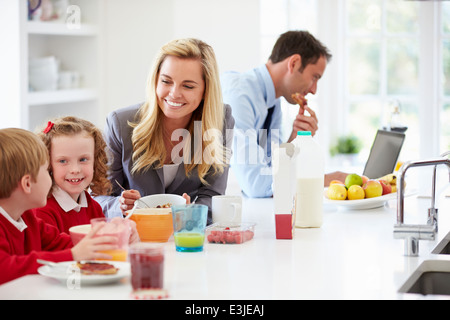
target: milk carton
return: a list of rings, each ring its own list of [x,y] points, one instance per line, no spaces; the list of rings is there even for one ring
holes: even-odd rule
[[[299,151],[294,144],[288,143],[284,143],[284,144],[272,146],[272,164],[274,209],[275,217],[276,239],[293,239],[295,222],[295,182],[296,173],[295,158]]]

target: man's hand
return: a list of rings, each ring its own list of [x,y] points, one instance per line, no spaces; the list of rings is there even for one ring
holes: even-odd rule
[[[306,104],[304,107],[300,107],[297,115],[293,122],[293,129],[290,137],[288,142],[291,142],[297,135],[297,131],[311,131],[313,137],[318,129],[318,120],[315,112],[310,108]],[[307,111],[309,115],[305,115],[305,111]]]

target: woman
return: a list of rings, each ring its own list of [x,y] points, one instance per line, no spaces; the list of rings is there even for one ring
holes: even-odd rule
[[[142,196],[153,194],[168,193],[183,195],[187,200],[194,199],[196,203],[205,204],[211,207],[211,197],[225,192],[228,174],[229,150],[232,138],[232,130],[234,123],[230,106],[223,105],[217,64],[213,50],[208,44],[196,39],[182,39],[172,41],[162,47],[156,58],[148,79],[147,88],[147,98],[145,103],[128,107],[115,111],[108,115],[105,138],[112,154],[110,179],[113,184],[113,197],[97,196],[106,216],[117,216],[132,208],[135,200]],[[126,189],[122,194],[116,181]]]

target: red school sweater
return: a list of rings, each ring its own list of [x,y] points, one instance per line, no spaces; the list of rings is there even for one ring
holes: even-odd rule
[[[79,212],[72,210],[65,212],[60,206],[53,195],[48,199],[45,207],[33,209],[35,215],[45,221],[45,222],[54,226],[61,232],[69,233],[69,229],[73,226],[84,224],[90,224],[90,220],[96,218],[105,217],[105,216],[99,203],[97,202],[85,191],[87,202],[87,207],[82,207]]]
[[[35,217],[32,211],[28,210],[21,216],[28,228],[21,232],[2,215],[0,215],[0,284],[4,283],[28,274],[35,274],[40,264],[36,263],[36,259],[42,259],[57,262],[74,260],[70,249],[73,245],[70,236],[60,232],[54,227]]]

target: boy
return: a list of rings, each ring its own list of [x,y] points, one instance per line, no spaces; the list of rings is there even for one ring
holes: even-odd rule
[[[95,251],[116,249],[115,237],[93,237],[101,225],[93,230],[74,247],[69,235],[60,232],[54,227],[35,217],[31,209],[44,206],[47,200],[47,195],[52,183],[48,170],[49,155],[45,146],[36,135],[23,129],[9,128],[0,130],[0,271],[0,284],[28,274],[37,273],[38,264],[35,259],[43,259],[57,262],[62,261],[97,259],[109,259],[109,256]]]

